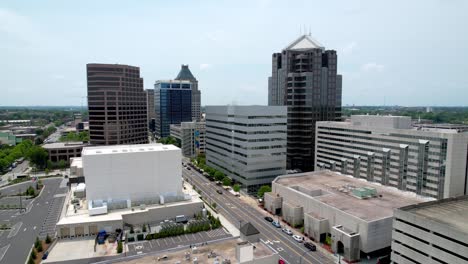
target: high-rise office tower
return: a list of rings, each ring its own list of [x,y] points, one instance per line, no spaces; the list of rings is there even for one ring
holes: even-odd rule
[[[179,124],[182,122],[188,122],[192,121],[192,97],[191,82],[187,80],[160,80],[155,83],[154,93],[155,121],[155,133],[158,138],[166,137],[170,136],[170,124]]]
[[[189,81],[191,82],[192,96],[192,120],[195,121],[200,121],[201,117],[201,109],[200,111],[201,103],[201,93],[198,89],[198,82],[191,72],[188,65],[182,65],[179,73],[175,79],[176,80],[182,80]]]
[[[87,65],[87,76],[88,98],[90,141],[92,145],[139,144],[148,143],[147,105],[146,100],[146,95],[143,89],[143,80],[140,76],[140,72],[139,67],[115,64],[98,64],[92,63]]]
[[[337,74],[337,55],[335,50],[327,50],[319,43],[308,35],[303,35],[289,45],[280,53],[273,53],[272,58],[272,75],[268,81],[268,105],[288,105],[288,114],[287,165],[288,169],[299,169],[303,171],[310,171],[314,169],[315,138],[315,121],[332,121],[337,120],[341,117],[342,76]]]
[[[148,89],[144,91],[146,92],[147,111],[147,116],[148,120],[147,122],[149,126],[149,130],[152,132],[154,132],[155,128],[155,116],[154,97],[154,89]]]

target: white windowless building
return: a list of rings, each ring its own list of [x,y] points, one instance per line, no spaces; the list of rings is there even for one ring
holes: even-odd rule
[[[286,106],[206,106],[206,155],[207,165],[221,171],[236,181],[241,183],[243,188],[247,188],[248,192],[254,192],[260,185],[269,184],[277,176],[286,173],[287,110]]]

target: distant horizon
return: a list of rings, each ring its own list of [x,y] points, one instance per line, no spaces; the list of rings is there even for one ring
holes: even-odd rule
[[[424,108],[428,107],[439,108],[468,108],[468,105],[462,106],[464,105],[342,105],[342,107],[385,107],[383,108],[390,107],[397,107],[420,108]],[[9,105],[0,105],[0,109],[17,108],[67,108],[65,107],[74,108],[80,108],[82,107],[87,109],[87,106],[73,105],[15,105],[17,106]],[[211,104],[209,105],[202,105],[201,107],[211,106],[230,105],[251,106],[256,105],[267,106],[267,104]]]

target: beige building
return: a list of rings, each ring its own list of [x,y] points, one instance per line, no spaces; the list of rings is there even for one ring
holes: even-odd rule
[[[89,145],[87,143],[79,142],[61,142],[55,143],[44,144],[43,147],[48,153],[48,159],[52,162],[57,162],[64,159],[67,163],[71,163],[70,158],[81,157],[82,148]]]
[[[316,137],[315,170],[325,168],[358,178],[396,188],[439,199],[467,194],[468,185],[468,172],[467,168],[468,154],[468,132],[457,128],[453,129],[447,126],[431,127],[424,126],[416,127],[412,126],[410,117],[400,116],[388,116],[354,115],[348,122],[317,122],[316,129]]]
[[[333,252],[340,254],[346,260],[352,262],[357,261],[365,255],[375,256],[380,251],[389,250],[392,240],[392,229],[393,211],[397,208],[422,202],[432,198],[418,198],[414,194],[367,182],[348,176],[344,176],[337,173],[326,170],[322,171],[279,176],[272,182],[272,192],[264,194],[265,209],[274,214],[281,216],[283,220],[293,226],[304,226],[304,232],[313,240],[323,242],[330,241]]]
[[[195,157],[200,154],[205,154],[205,143],[206,127],[205,122],[182,122],[180,125],[176,124],[170,125],[170,133],[172,137],[176,138],[179,142],[182,150],[182,154],[186,157]]]

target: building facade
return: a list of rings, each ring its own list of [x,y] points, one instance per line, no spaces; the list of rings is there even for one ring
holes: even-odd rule
[[[205,122],[182,122],[180,125],[174,124],[170,126],[170,133],[172,137],[176,138],[179,142],[182,150],[182,154],[186,157],[195,157],[199,155],[205,153],[205,144],[206,126]]]
[[[96,145],[137,144],[148,143],[148,135],[147,112],[146,95],[143,89],[143,80],[140,76],[140,68],[134,66],[114,64],[96,64],[87,64],[87,79],[90,140],[91,144]]]
[[[275,177],[286,172],[286,131],[287,109],[281,106],[206,106],[206,161],[208,165],[221,171],[234,180],[241,183],[243,188],[246,188],[248,192],[255,192],[261,185],[270,184]]]
[[[190,70],[188,65],[182,65],[179,73],[175,79],[176,80],[182,80],[189,81],[191,82],[192,98],[192,121],[200,121],[201,119],[201,93],[199,89],[198,88],[198,81],[193,75]]]
[[[155,115],[156,115],[154,103],[154,89],[146,89],[145,92],[146,92],[147,112],[147,121],[149,129],[152,132],[154,132],[155,128]]]
[[[83,149],[82,154],[83,171],[86,182],[86,195],[88,202],[96,204],[107,204],[107,208],[126,208],[132,206],[143,204],[155,204],[173,201],[181,200],[182,191],[181,180],[181,153],[180,149],[172,145],[152,144],[145,144],[143,145],[127,145],[96,147],[87,147]],[[90,209],[97,206],[88,206]]]
[[[48,159],[52,162],[58,162],[62,160],[69,164],[72,158],[81,157],[82,148],[88,145],[87,143],[79,142],[67,142],[61,143],[60,141],[56,143],[52,143],[44,144],[43,147],[48,153]]]
[[[287,155],[287,169],[298,169],[304,171],[312,171],[314,167],[315,137],[315,121],[339,120],[341,116],[342,76],[337,74],[337,55],[335,50],[327,50],[319,43],[307,35],[303,35],[292,43],[281,52],[272,54],[272,74],[268,81],[268,104],[272,106],[284,105],[288,107],[288,132]]]
[[[410,117],[392,116],[359,116],[355,115],[347,122],[317,122],[316,151],[315,159],[316,169],[324,168],[334,170],[345,174],[390,186],[403,190],[438,199],[467,194],[468,185],[468,173],[467,169],[468,151],[468,132],[459,132],[453,129],[427,128],[412,128]]]
[[[405,193],[388,187],[366,182],[350,177],[343,176],[338,173],[330,171],[316,171],[312,172],[280,176],[272,182],[272,192],[264,194],[264,205],[266,210],[279,216],[290,225],[298,227],[303,225],[305,234],[312,240],[330,244],[332,251],[340,255],[348,262],[356,262],[367,256],[376,257],[380,255],[389,253],[392,240],[392,229],[393,211],[397,208],[422,202],[431,198],[424,198],[409,196]]]
[[[391,259],[392,263],[406,264],[421,263],[437,263],[464,264],[468,263],[468,227],[467,223],[468,215],[468,196],[463,196],[452,198],[412,205],[397,209],[395,212],[393,223],[392,248]]]
[[[156,81],[155,86],[155,93],[154,97],[155,101],[154,105],[155,109],[155,135],[160,138],[170,136],[170,124],[179,124],[182,122],[188,122],[192,121],[192,84],[190,81],[182,80],[168,80],[166,81]]]

